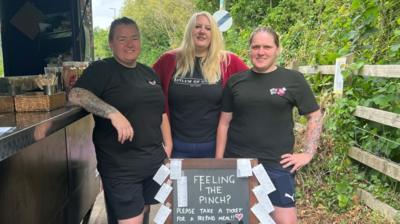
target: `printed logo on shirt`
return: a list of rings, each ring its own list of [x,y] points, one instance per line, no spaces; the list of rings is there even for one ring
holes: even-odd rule
[[[284,87],[280,87],[282,88],[272,88],[269,90],[271,95],[273,95],[284,96],[286,92],[287,89]]]
[[[199,87],[203,85],[209,85],[208,81],[203,79],[193,78],[178,78],[174,79],[174,84],[179,85],[187,85],[191,87]]]
[[[156,85],[156,80],[150,80],[147,82],[151,85]]]

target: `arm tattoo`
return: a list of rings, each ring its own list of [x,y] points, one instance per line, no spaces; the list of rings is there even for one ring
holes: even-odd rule
[[[305,146],[305,153],[315,154],[317,151],[317,149],[320,137],[322,130],[322,115],[320,110],[318,110],[307,115],[308,121],[306,133]]]
[[[89,112],[90,112],[96,115],[104,118],[108,118],[109,113],[118,112],[117,109],[116,109],[99,98],[91,92],[82,88],[75,87],[77,88],[73,88],[69,94],[69,100],[72,104],[81,106],[82,107]]]

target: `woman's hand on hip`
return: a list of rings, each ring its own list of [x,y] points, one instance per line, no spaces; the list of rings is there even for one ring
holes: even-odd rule
[[[295,153],[291,154],[285,154],[281,156],[282,160],[281,159],[280,163],[284,169],[285,168],[292,166],[293,166],[290,172],[292,173],[299,170],[299,169],[307,164],[312,160],[313,156],[313,154],[307,153]]]

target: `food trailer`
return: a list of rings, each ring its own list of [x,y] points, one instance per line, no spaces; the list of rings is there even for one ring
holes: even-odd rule
[[[1,24],[1,34],[4,68],[4,76],[0,82],[0,224],[37,223],[85,223],[100,189],[100,178],[96,169],[96,160],[94,147],[92,143],[92,129],[94,124],[92,116],[80,108],[70,106],[66,103],[65,92],[58,88],[58,94],[48,95],[37,89],[34,80],[36,75],[44,73],[44,67],[51,65],[59,65],[66,61],[91,61],[93,57],[93,44],[91,0],[0,0]]]

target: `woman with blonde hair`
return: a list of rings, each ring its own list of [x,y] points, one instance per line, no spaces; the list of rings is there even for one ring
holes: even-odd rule
[[[213,158],[215,155],[215,148],[216,132],[221,108],[222,90],[226,82],[231,75],[248,69],[247,65],[237,56],[224,50],[224,45],[222,35],[215,20],[210,13],[204,11],[193,14],[186,27],[183,39],[179,48],[167,52],[162,55],[153,66],[154,69],[160,78],[166,102],[166,111],[170,118],[173,138],[173,147],[172,157],[177,158]]]

